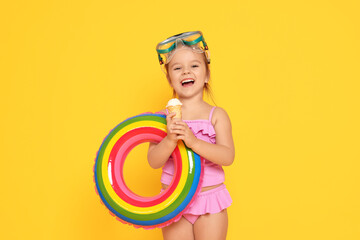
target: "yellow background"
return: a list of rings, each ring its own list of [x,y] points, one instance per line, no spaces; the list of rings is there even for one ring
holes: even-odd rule
[[[147,231],[122,224],[110,215],[95,193],[92,170],[96,153],[103,139],[112,128],[125,119],[140,113],[162,109],[171,95],[171,91],[158,64],[155,48],[157,43],[174,34],[186,31],[202,30],[211,51],[212,84],[217,105],[227,110],[232,122],[236,153],[235,164],[225,168],[227,185],[234,202],[229,209],[229,224],[228,239],[265,240],[360,239],[360,195],[359,110],[360,22],[358,1],[313,0],[297,1],[176,1],[39,1],[1,1],[0,6],[0,53],[1,175],[0,226],[2,239],[161,239],[160,229]],[[155,195],[159,190],[160,170],[152,170],[146,163],[146,145],[141,145],[131,153],[125,167],[125,176],[134,191],[146,195]]]

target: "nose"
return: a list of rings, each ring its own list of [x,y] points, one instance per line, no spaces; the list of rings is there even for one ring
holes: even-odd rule
[[[189,74],[190,72],[190,71],[189,67],[184,67],[183,71],[183,75]]]

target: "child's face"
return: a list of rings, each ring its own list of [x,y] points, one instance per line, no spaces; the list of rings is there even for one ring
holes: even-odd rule
[[[195,94],[202,93],[205,84],[208,80],[208,76],[207,69],[205,63],[203,54],[195,52],[188,48],[184,47],[180,49],[177,49],[174,55],[168,65],[168,79],[171,85],[177,93],[179,97],[189,97]]]

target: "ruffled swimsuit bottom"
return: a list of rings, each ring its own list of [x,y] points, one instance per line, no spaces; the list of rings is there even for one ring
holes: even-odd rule
[[[187,210],[183,212],[183,217],[189,221],[190,223],[194,224],[198,218],[202,215],[207,214],[213,214],[218,213],[227,208],[232,204],[232,200],[228,191],[224,183],[218,187],[204,192],[200,192]],[[175,220],[176,223],[180,218]]]

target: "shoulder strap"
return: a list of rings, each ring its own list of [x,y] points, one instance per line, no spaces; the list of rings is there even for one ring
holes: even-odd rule
[[[217,107],[215,105],[211,110],[209,118],[210,123],[211,121],[214,109]]]

